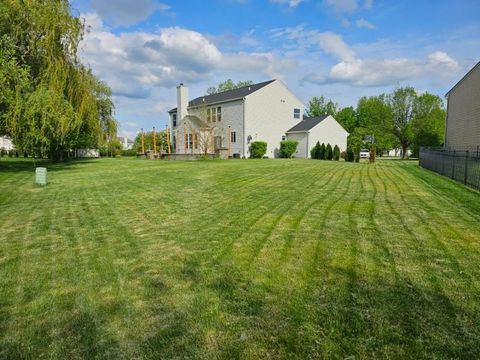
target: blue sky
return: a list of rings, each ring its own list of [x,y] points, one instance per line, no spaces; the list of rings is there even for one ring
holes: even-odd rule
[[[360,97],[388,92],[399,86],[410,85],[421,91],[428,91],[442,96],[470,68],[480,60],[480,1],[441,1],[319,0],[222,0],[205,1],[133,0],[73,0],[72,5],[76,14],[84,18],[89,30],[81,44],[80,54],[83,62],[89,65],[97,76],[108,83],[113,89],[117,117],[120,123],[120,134],[133,137],[140,128],[164,127],[168,119],[167,110],[176,106],[175,86],[182,81],[189,87],[191,98],[203,95],[207,88],[227,79],[260,81],[279,78],[306,103],[313,96],[325,95],[343,106],[355,105]]]

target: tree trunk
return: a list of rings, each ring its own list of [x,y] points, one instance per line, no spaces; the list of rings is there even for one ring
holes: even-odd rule
[[[408,147],[408,144],[407,143],[403,143],[402,141],[402,159],[405,159]]]

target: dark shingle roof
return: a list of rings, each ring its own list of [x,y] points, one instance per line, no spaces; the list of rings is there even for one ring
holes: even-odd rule
[[[313,117],[304,117],[303,120],[287,131],[288,134],[288,132],[292,132],[309,131],[310,130],[317,125],[322,121],[328,117],[328,115],[323,115],[325,116]]]
[[[230,90],[223,92],[211,95],[202,96],[195,99],[189,101],[189,107],[202,105],[202,104],[209,105],[236,99],[240,99],[258,90],[275,81],[275,80],[268,81],[236,89]],[[168,112],[175,112],[178,108],[174,108]]]

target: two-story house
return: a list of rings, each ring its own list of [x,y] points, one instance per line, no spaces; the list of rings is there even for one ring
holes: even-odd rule
[[[267,145],[266,157],[279,157],[280,142],[288,137],[288,130],[303,122],[304,104],[279,80],[273,80],[248,86],[211,95],[198,97],[189,102],[188,95],[188,88],[181,83],[177,88],[177,107],[169,111],[172,147],[177,154],[211,154],[216,152],[220,149],[227,151],[229,156],[236,157],[249,157],[249,147],[252,141],[265,141]],[[297,152],[296,157],[309,157],[309,150],[304,145],[301,152]],[[346,138],[349,134],[344,131],[344,139],[338,144],[343,151],[346,146]],[[318,140],[312,138],[309,142],[314,144]]]

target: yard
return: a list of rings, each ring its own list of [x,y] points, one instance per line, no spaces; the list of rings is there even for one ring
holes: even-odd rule
[[[49,165],[49,185],[44,189],[33,185],[33,166],[31,162],[1,158],[0,163],[0,359],[33,358],[154,358],[354,358],[480,358],[480,195],[435,174],[419,168],[416,162],[380,160],[376,164],[297,160],[168,162],[127,159],[107,159]]]

